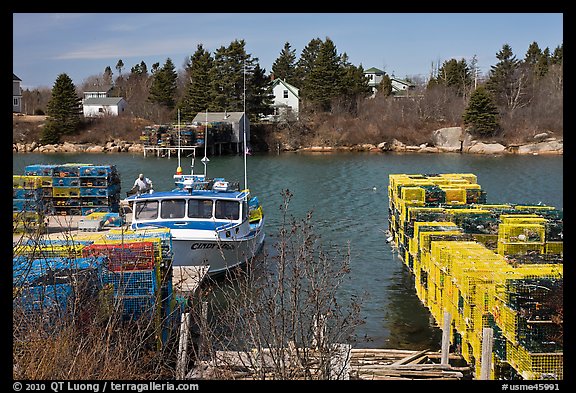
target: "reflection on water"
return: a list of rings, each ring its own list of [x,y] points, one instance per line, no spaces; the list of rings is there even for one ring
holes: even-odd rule
[[[302,218],[311,211],[315,234],[320,236],[325,250],[343,251],[350,245],[351,259],[351,280],[342,286],[343,295],[368,293],[361,313],[366,322],[358,330],[359,346],[379,348],[438,349],[442,333],[431,322],[429,313],[416,296],[412,276],[385,242],[388,214],[388,175],[394,173],[421,174],[444,173],[474,173],[487,196],[487,203],[512,203],[535,204],[540,202],[563,209],[563,156],[495,156],[448,154],[410,154],[326,153],[312,154],[285,153],[280,155],[270,154],[258,154],[248,158],[248,186],[259,199],[267,216],[267,252],[272,253],[281,218],[282,190],[288,188],[293,195],[288,213],[297,218]],[[157,190],[173,188],[173,175],[178,165],[178,158],[163,158],[124,154],[59,154],[55,155],[15,154],[13,158],[13,174],[22,174],[25,165],[76,162],[109,165],[116,165],[121,175],[122,196],[130,189],[137,174],[143,173],[152,180]],[[206,175],[244,181],[243,157],[238,156],[211,156]],[[190,171],[191,159],[182,157],[181,165],[185,173]],[[195,160],[195,173],[203,173],[203,164]]]

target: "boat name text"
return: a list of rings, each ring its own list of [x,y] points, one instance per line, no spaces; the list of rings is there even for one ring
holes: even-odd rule
[[[213,249],[217,247],[223,249],[227,249],[231,250],[235,248],[233,244],[223,243],[218,244],[214,243],[194,243],[190,246],[192,250],[203,249]]]

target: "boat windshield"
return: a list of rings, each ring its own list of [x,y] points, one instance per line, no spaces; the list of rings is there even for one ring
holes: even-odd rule
[[[188,202],[188,217],[193,218],[212,218],[212,211],[213,201],[210,199],[189,199]]]
[[[159,214],[161,219],[180,219],[185,218],[210,219],[239,220],[241,212],[241,206],[244,205],[243,210],[243,217],[247,215],[247,207],[246,203],[234,200],[225,200],[199,199],[186,199],[164,199],[159,202],[158,200],[140,201],[135,203],[135,220],[150,220],[157,219]]]
[[[142,202],[137,202],[135,205],[135,219],[153,219],[157,218],[158,214],[158,201],[146,201]]]
[[[162,200],[161,205],[161,218],[184,218],[185,214],[185,209],[186,201],[181,199],[165,199],[167,200]]]
[[[221,219],[238,220],[240,216],[239,211],[240,204],[238,201],[216,200],[215,217],[217,219]]]

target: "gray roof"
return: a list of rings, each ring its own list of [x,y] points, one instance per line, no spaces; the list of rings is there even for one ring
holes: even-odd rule
[[[13,81],[22,81],[22,80],[13,73]]]
[[[105,106],[118,105],[123,98],[124,97],[104,97],[96,98],[92,97],[94,98],[88,98],[83,101],[83,105],[87,106],[90,105],[100,105]]]
[[[207,121],[211,123],[219,122],[236,123],[240,122],[244,113],[245,112],[208,112],[208,116],[206,116],[206,112],[199,112],[195,117],[192,122],[205,123]]]

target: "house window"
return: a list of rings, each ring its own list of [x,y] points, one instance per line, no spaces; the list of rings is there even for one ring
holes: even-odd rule
[[[14,98],[13,101],[13,106],[17,106],[19,105],[19,101],[18,98]]]
[[[288,90],[284,90],[283,93],[283,98],[288,98]]]

